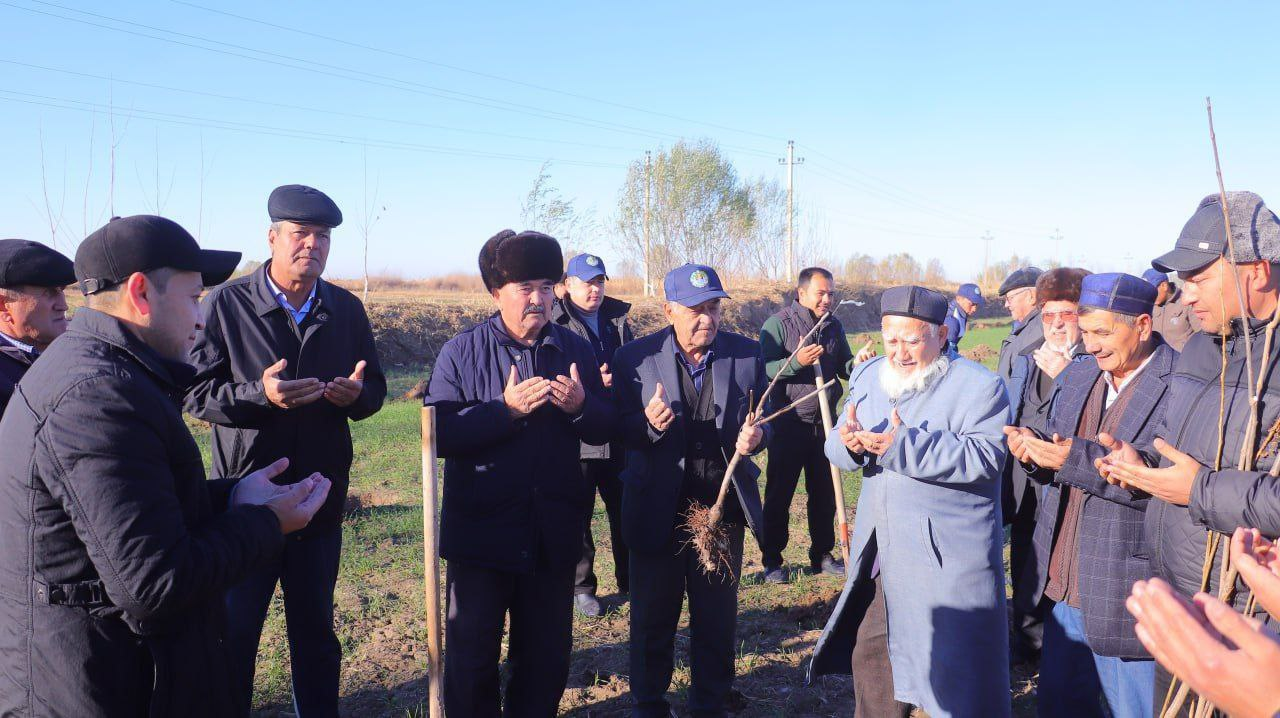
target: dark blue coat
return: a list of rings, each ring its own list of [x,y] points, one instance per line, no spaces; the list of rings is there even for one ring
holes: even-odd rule
[[[9,343],[3,339],[0,339],[0,415],[2,415],[15,387],[34,361],[35,357],[31,354]]]
[[[1152,576],[1142,523],[1150,495],[1128,491],[1107,483],[1094,467],[1094,461],[1110,453],[1098,443],[1074,436],[1090,392],[1102,372],[1092,355],[1073,362],[1060,376],[1051,400],[1045,434],[1075,437],[1064,467],[1055,473],[1037,469],[1030,474],[1035,481],[1050,481],[1043,490],[1034,538],[1039,576],[1034,599],[1038,601],[1046,585],[1052,545],[1057,529],[1064,484],[1085,491],[1079,538],[1079,588],[1086,638],[1092,650],[1100,655],[1150,659],[1134,632],[1135,620],[1123,605],[1134,582]],[[1161,340],[1148,364],[1134,380],[1131,398],[1114,436],[1132,444],[1149,444],[1156,436],[1168,402],[1170,380],[1178,353]]]
[[[1232,332],[1226,340],[1227,368],[1225,380],[1226,422],[1221,471],[1213,471],[1218,440],[1222,338],[1198,332],[1184,345],[1171,378],[1171,393],[1160,436],[1202,464],[1192,486],[1189,506],[1179,506],[1152,499],[1145,518],[1153,572],[1171,583],[1180,592],[1188,596],[1200,589],[1207,529],[1230,535],[1236,527],[1254,527],[1270,538],[1280,537],[1280,479],[1268,473],[1279,454],[1273,441],[1253,471],[1235,469],[1248,421],[1250,384],[1256,385],[1258,372],[1266,372],[1268,380],[1260,396],[1256,439],[1259,450],[1268,431],[1280,418],[1280,347],[1272,347],[1269,363],[1262,363],[1265,320],[1249,320],[1255,377],[1246,377],[1245,343],[1238,320],[1232,322]],[[1216,595],[1223,544],[1210,575],[1210,592]],[[1242,608],[1249,595],[1247,590],[1236,591],[1236,608]],[[1139,446],[1153,463],[1160,458],[1151,445]]]
[[[597,337],[583,322],[577,313],[569,308],[570,299],[558,299],[553,306],[551,321],[565,327],[589,342],[596,354],[597,364],[609,364],[612,372],[613,355],[618,348],[634,339],[630,323],[626,318],[632,305],[612,297],[605,297],[599,309],[599,317],[603,325],[602,335]],[[621,453],[621,449],[610,443],[598,446],[583,442],[581,446],[580,459],[608,459]],[[606,396],[612,393],[606,389]]]
[[[441,557],[503,571],[531,573],[540,559],[555,569],[574,566],[581,555],[584,525],[594,496],[579,467],[579,441],[600,445],[610,439],[614,425],[614,408],[605,396],[591,345],[568,329],[549,322],[531,351],[508,337],[498,314],[464,331],[444,344],[433,368],[423,404],[436,407],[438,453],[445,461],[440,547]],[[513,419],[503,399],[504,386],[514,363],[522,380],[535,374],[548,378],[568,374],[571,363],[576,363],[587,395],[580,415],[571,417],[549,403],[522,419]],[[531,359],[537,372],[526,370]]]
[[[686,407],[681,398],[681,385],[674,331],[669,327],[623,346],[615,355],[614,397],[619,413],[619,430],[627,450],[627,465],[621,476],[623,482],[622,521],[624,539],[631,550],[652,555],[670,553],[681,507],[678,502],[684,477]],[[748,411],[748,393],[759,399],[767,386],[758,342],[739,335],[720,330],[710,348],[714,355],[711,366],[717,429],[726,460],[734,455],[737,436]],[[761,508],[757,480],[761,470],[750,460],[741,460],[735,470],[732,487],[743,507],[750,529],[759,531]],[[649,425],[644,408],[661,382],[676,419],[664,433]],[[770,425],[763,426],[765,435],[756,452],[764,449],[772,433]]]

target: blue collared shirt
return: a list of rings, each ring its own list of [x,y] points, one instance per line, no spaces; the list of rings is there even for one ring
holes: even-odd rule
[[[702,359],[696,366],[691,364],[678,345],[673,348],[680,364],[689,375],[694,384],[695,390],[701,393],[703,384],[703,375],[711,363],[714,358],[714,353],[709,348]]]
[[[40,355],[33,345],[27,344],[0,332],[0,339],[14,346],[32,357]]]
[[[309,295],[301,307],[295,309],[289,302],[284,292],[272,280],[269,272],[266,272],[266,277],[269,287],[280,306],[289,312],[296,324],[301,324],[305,319],[307,315],[310,311],[316,295],[316,289],[318,281],[313,285]]]

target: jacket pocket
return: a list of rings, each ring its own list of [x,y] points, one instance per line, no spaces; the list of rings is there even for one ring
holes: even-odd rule
[[[931,517],[927,517],[920,523],[924,545],[937,568],[943,568],[943,557],[937,540],[932,527]]]

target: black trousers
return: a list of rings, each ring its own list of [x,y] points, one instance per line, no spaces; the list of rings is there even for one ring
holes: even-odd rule
[[[863,610],[863,618],[858,627],[852,658],[852,672],[855,700],[854,718],[886,718],[891,717],[908,718],[913,707],[909,704],[895,700],[892,668],[889,654],[887,612],[881,578],[877,576],[872,580],[863,582],[863,588],[853,596],[854,606]]]
[[[556,715],[568,678],[572,640],[573,567],[556,570],[541,568],[531,574],[510,573],[451,560],[447,566],[447,590],[444,683],[444,702],[447,715],[480,718],[550,717]],[[507,658],[509,677],[503,700],[499,668],[505,619],[511,615]]]
[[[337,718],[341,646],[333,630],[333,599],[341,548],[341,526],[322,531],[286,537],[284,550],[276,561],[258,570],[227,591],[228,647],[241,683],[241,701],[246,714],[251,704],[256,658],[266,614],[278,580],[282,587],[291,665],[293,698],[299,718]]]
[[[1035,573],[1037,558],[1034,545],[1034,534],[1039,505],[1037,487],[1033,484],[1027,486],[1021,503],[1012,517],[1010,524],[1010,573],[1013,590],[1011,624],[1011,652],[1033,660],[1038,658],[1042,645],[1044,619],[1052,609],[1052,601],[1042,597],[1032,610],[1025,610],[1031,598],[1023,594],[1033,589],[1036,582],[1031,576]]]
[[[825,438],[822,426],[785,418],[774,423],[775,433],[770,443],[763,506],[763,525],[761,533],[762,564],[768,568],[781,567],[782,553],[788,544],[790,507],[802,470],[805,477],[809,536],[811,540],[809,554],[811,565],[819,564],[835,547],[835,498],[828,460],[823,449]]]
[[[629,593],[629,553],[624,541],[621,528],[621,510],[622,484],[619,476],[623,467],[622,456],[607,459],[585,460],[580,461],[584,478],[594,491],[598,491],[604,504],[608,520],[616,581],[620,593]],[[575,581],[575,594],[596,594],[598,583],[593,567],[596,549],[591,530],[591,522],[594,511],[594,499],[592,509],[588,511],[584,536],[583,554],[576,568]]]
[[[684,598],[687,593],[690,613],[690,662],[692,677],[688,698],[689,711],[695,716],[726,716],[728,696],[733,682],[736,644],[737,592],[741,570],[744,530],[742,526],[726,525],[729,535],[731,569],[729,573],[705,575],[693,549],[686,546],[678,528],[676,545],[669,554],[655,555],[631,552],[632,588],[630,626],[630,684],[636,718],[667,718],[671,712],[665,696],[670,684],[674,665],[674,641]]]

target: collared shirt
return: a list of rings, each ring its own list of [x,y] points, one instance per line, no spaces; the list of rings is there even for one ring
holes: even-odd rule
[[[318,281],[313,284],[309,295],[306,300],[300,308],[294,308],[289,302],[285,293],[274,282],[271,277],[269,272],[264,272],[270,289],[281,307],[290,313],[296,324],[301,324],[305,319],[311,308],[315,298]]]
[[[677,345],[674,349],[676,357],[681,365],[693,381],[695,389],[700,393],[703,385],[703,376],[706,370],[710,365],[714,357],[714,353],[708,348],[702,359],[696,366],[691,364],[689,360]]]
[[[1138,368],[1117,384],[1110,372],[1103,372],[1103,376],[1108,388],[1104,398],[1104,407],[1109,409],[1123,389],[1137,377],[1146,367],[1154,356],[1154,350],[1142,363]]]
[[[28,354],[35,356],[39,354],[36,350],[34,346],[22,342],[3,333],[0,333],[0,338]]]

